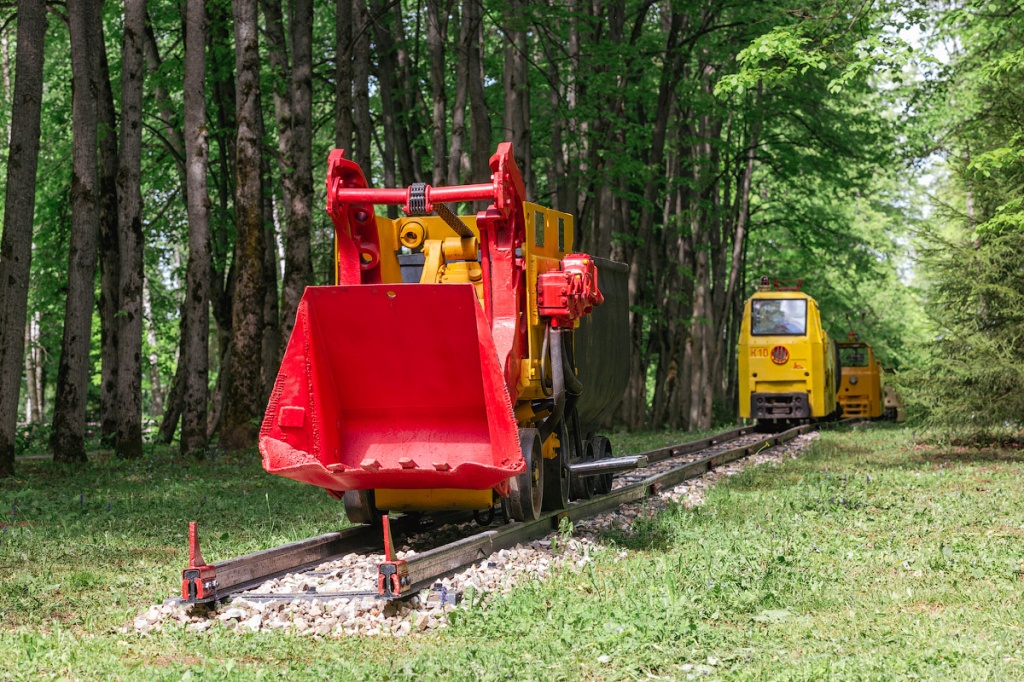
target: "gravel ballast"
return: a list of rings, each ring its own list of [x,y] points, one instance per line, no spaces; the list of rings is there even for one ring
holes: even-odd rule
[[[600,540],[610,530],[629,534],[637,517],[654,515],[674,503],[689,508],[703,503],[706,490],[724,477],[735,475],[750,467],[796,457],[820,435],[814,431],[759,453],[735,461],[638,502],[620,506],[615,510],[576,522],[571,538],[554,531],[543,539],[498,552],[435,583],[434,589],[402,601],[386,602],[368,596],[334,597],[319,599],[271,598],[271,594],[307,594],[376,590],[377,565],[384,560],[383,555],[349,555],[317,566],[310,573],[290,574],[269,581],[252,590],[259,598],[238,597],[214,610],[204,605],[182,606],[171,601],[150,607],[122,629],[144,635],[161,628],[181,628],[198,633],[231,630],[242,634],[274,629],[312,637],[339,637],[353,635],[385,635],[402,636],[445,628],[460,595],[476,595],[461,602],[478,603],[477,595],[506,592],[527,581],[545,579],[554,572],[577,571],[586,565],[596,553],[610,551]],[[396,558],[401,559],[479,530],[472,522],[422,532],[404,539]],[[688,456],[657,464],[658,470],[644,469],[644,477],[716,452],[745,444],[733,441]]]

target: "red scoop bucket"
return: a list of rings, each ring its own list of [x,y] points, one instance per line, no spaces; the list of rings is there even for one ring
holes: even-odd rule
[[[526,469],[519,447],[517,426],[490,330],[471,284],[383,284],[306,288],[261,430],[259,445],[267,472],[337,491],[384,488],[490,488]]]

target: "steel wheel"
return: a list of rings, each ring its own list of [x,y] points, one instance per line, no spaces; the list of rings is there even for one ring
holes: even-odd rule
[[[597,477],[591,476],[578,476],[572,475],[570,478],[570,493],[572,499],[590,499],[595,494],[595,490],[597,483]],[[596,459],[595,450],[592,441],[585,441],[582,455],[576,461],[583,463],[590,462]]]
[[[369,490],[344,491],[343,501],[347,517],[353,524],[361,524],[380,525],[382,515],[375,505],[374,491]]]
[[[556,433],[560,443],[558,447],[558,454],[553,458],[543,460],[544,472],[544,483],[543,510],[552,511],[564,509],[568,506],[570,495],[570,473],[568,468],[573,449],[570,438],[567,433],[566,423],[563,419]]]
[[[538,431],[532,428],[521,428],[519,431],[521,451],[526,462],[526,471],[510,479],[511,493],[503,502],[507,519],[528,522],[538,519],[542,510],[544,471],[541,443]]]

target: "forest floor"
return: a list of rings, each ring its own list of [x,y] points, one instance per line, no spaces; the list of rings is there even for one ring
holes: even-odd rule
[[[958,447],[888,424],[865,429],[827,432],[796,459],[747,469],[709,489],[704,505],[691,510],[673,505],[653,518],[638,520],[631,532],[610,534],[588,565],[458,610],[447,629],[398,639],[388,636],[319,639],[282,632],[198,634],[173,628],[143,636],[121,630],[138,614],[176,591],[185,559],[187,521],[198,520],[207,560],[217,560],[335,529],[343,524],[340,505],[318,490],[264,474],[254,453],[187,464],[159,451],[131,464],[98,457],[87,467],[70,471],[43,461],[19,461],[19,477],[0,482],[0,679],[127,678],[179,679],[348,677],[356,679],[890,679],[894,677],[1024,679],[1024,451]],[[678,433],[618,438],[620,452],[645,450],[677,439]]]

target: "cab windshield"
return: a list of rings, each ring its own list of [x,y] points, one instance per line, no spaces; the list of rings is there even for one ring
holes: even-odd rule
[[[806,335],[807,305],[807,299],[756,299],[752,302],[752,334],[756,336],[777,335]]]
[[[868,349],[864,346],[841,346],[839,349],[841,364],[844,367],[868,367]]]

